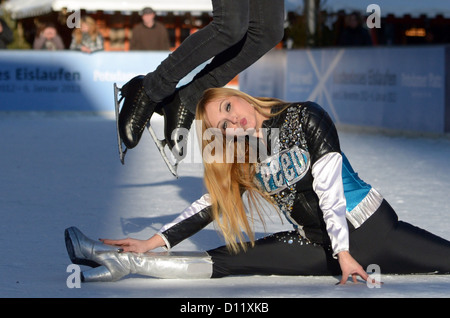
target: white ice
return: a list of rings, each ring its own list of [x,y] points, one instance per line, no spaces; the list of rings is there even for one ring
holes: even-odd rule
[[[66,270],[70,262],[65,249],[63,234],[65,227],[76,226],[91,238],[148,238],[164,224],[177,216],[179,212],[203,194],[202,168],[200,163],[181,163],[179,170],[180,178],[176,179],[170,174],[149,135],[145,134],[138,147],[128,152],[124,167],[119,162],[116,141],[115,122],[112,115],[29,113],[1,113],[0,118],[0,208],[1,212],[0,233],[1,248],[0,269],[0,298],[55,297],[73,298],[88,297],[182,297],[238,297],[403,297],[450,297],[450,275],[382,275],[383,285],[379,288],[368,288],[364,283],[336,286],[339,277],[298,277],[262,276],[232,277],[210,280],[167,280],[133,276],[111,283],[82,283],[80,288],[68,288],[66,281],[70,274]],[[360,176],[379,190],[396,210],[400,218],[450,240],[450,141],[448,137],[424,137],[367,133],[346,130],[340,132],[342,147]],[[177,246],[175,250],[205,250],[224,243],[211,225]],[[268,233],[291,227],[275,217],[266,225]],[[163,123],[162,118],[154,118],[153,125],[160,131]],[[262,228],[258,228],[258,236],[264,235]]]

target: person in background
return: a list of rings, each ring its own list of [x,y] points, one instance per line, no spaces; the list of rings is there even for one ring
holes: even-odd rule
[[[104,50],[104,41],[102,36],[99,31],[95,20],[88,16],[86,16],[81,19],[81,28],[74,29],[72,40],[70,47],[71,50],[78,50],[87,53],[92,53],[98,51]]]
[[[339,40],[339,45],[348,46],[372,46],[373,44],[372,39],[368,30],[363,27],[362,18],[360,14],[356,12],[354,12],[347,16],[345,22],[346,26]]]
[[[13,40],[13,33],[4,20],[0,18],[0,49],[6,49],[8,44],[10,44]]]
[[[163,24],[155,20],[156,15],[152,8],[147,7],[143,9],[141,16],[142,18],[142,22],[138,24],[133,28],[132,33],[132,37],[130,43],[130,50],[169,50],[170,48],[169,36],[167,30]]]
[[[59,50],[64,50],[65,48],[62,40],[58,33],[56,27],[50,23],[45,25],[43,29],[35,39],[32,47],[36,50],[48,50],[52,51]]]

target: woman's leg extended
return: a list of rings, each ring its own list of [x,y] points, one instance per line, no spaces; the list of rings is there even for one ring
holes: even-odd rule
[[[399,221],[397,225],[389,234],[388,239],[390,243],[386,244],[385,253],[384,253],[386,261],[382,258],[385,263],[380,265],[381,273],[385,272],[388,273],[390,272],[402,274],[417,273],[435,273],[446,274],[450,273],[450,242],[427,231],[405,222]]]
[[[350,252],[363,267],[372,264],[378,265],[380,269],[381,274],[407,274],[430,273],[450,273],[450,242],[427,231],[402,221],[398,221],[397,216],[389,204],[385,200],[376,213],[369,218],[362,226],[350,235]]]
[[[295,231],[288,231],[274,234],[256,241],[253,247],[249,244],[247,250],[236,253],[232,253],[224,246],[208,251],[213,263],[213,271],[212,278],[216,278],[231,275],[339,275],[340,269],[338,262],[332,257],[331,252],[321,246],[310,243],[304,239]]]
[[[91,239],[85,235],[77,227],[71,227],[66,229],[64,233],[66,246],[68,254],[72,262],[76,264],[85,265],[93,267],[80,273],[82,281],[86,282],[103,281],[115,281],[133,273],[160,278],[185,278],[187,279],[210,278],[212,273],[212,264],[211,257],[205,252],[153,252],[141,253],[121,252],[117,246],[113,246],[107,245],[97,240]]]
[[[237,43],[216,56],[203,70],[198,73],[191,83],[184,87],[180,92],[180,98],[184,105],[194,114],[196,105],[201,95],[205,89],[213,87],[221,87],[225,85],[229,82],[237,75],[251,65],[281,41],[284,35],[284,0],[249,0],[249,20],[248,29],[244,37]]]
[[[213,10],[213,19],[210,24],[188,37],[179,47],[162,62],[154,72],[147,74],[144,80],[144,87],[147,94],[152,101],[159,102],[173,93],[179,81],[192,71],[194,68],[235,44],[243,38],[248,28],[249,14],[249,5],[248,0],[212,0]]]

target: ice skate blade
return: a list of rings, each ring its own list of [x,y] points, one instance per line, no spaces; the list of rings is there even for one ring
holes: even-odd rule
[[[120,104],[122,98],[119,100],[118,96],[121,90],[117,85],[118,84],[114,83],[114,94],[115,110],[116,124],[117,140],[118,144],[119,158],[123,166],[126,153],[128,149],[124,147],[123,142],[120,136],[119,129],[119,124]]]
[[[164,140],[159,140],[156,135],[153,129],[150,124],[147,124],[147,128],[159,151],[161,155],[169,170],[172,174],[174,176],[178,179],[177,169],[178,167],[178,162],[172,163],[166,154],[164,150],[164,149],[167,144],[168,143]]]

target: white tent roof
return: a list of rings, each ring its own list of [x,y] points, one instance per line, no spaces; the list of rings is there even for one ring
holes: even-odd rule
[[[146,7],[151,7],[157,12],[208,12],[212,11],[212,7],[211,0],[124,0],[10,0],[5,3],[5,9],[11,13],[12,17],[16,19],[25,18],[60,10],[66,8],[71,11],[82,9],[89,11],[95,11],[99,10],[108,11],[119,11],[126,12],[139,11]]]
[[[60,10],[65,7],[72,11],[78,9],[84,9],[88,11],[104,10],[105,11],[120,11],[124,12],[139,11],[148,5],[158,12],[212,12],[211,0],[8,0],[4,6],[11,13],[13,18],[17,19],[34,16]],[[418,16],[422,14],[432,17],[441,14],[446,17],[450,17],[450,0],[357,0],[321,0],[322,7],[329,12],[337,12],[340,10],[365,12],[368,5],[374,3],[380,6],[382,17],[392,13],[396,16],[402,16],[406,14],[413,16]],[[304,5],[304,0],[285,0],[287,11],[299,11]]]

